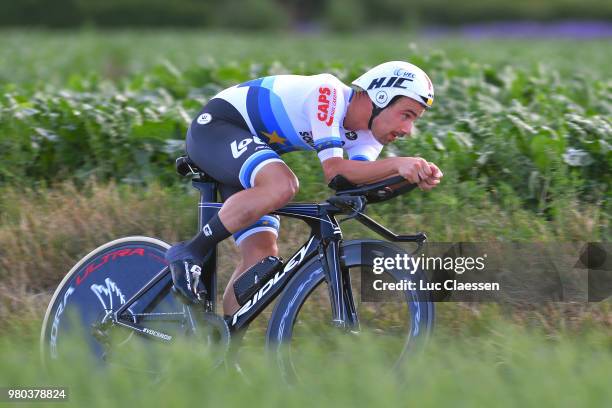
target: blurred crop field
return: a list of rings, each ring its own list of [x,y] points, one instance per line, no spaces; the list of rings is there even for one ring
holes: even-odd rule
[[[174,173],[174,158],[182,154],[184,134],[192,116],[220,89],[255,77],[284,73],[311,74],[329,71],[348,84],[366,68],[387,60],[404,59],[427,70],[436,88],[436,106],[416,123],[416,136],[383,149],[383,155],[421,156],[438,164],[446,174],[440,187],[429,193],[417,192],[368,208],[368,214],[397,232],[425,231],[432,242],[475,241],[559,242],[576,241],[610,241],[610,184],[612,176],[612,45],[609,40],[474,40],[458,37],[423,37],[403,32],[379,32],[364,34],[237,34],[201,31],[46,31],[2,30],[0,38],[0,190],[0,385],[69,384],[74,391],[70,405],[114,406],[120,404],[183,405],[196,403],[186,395],[198,391],[205,404],[329,404],[331,400],[353,405],[484,405],[494,394],[498,405],[606,406],[612,404],[609,381],[612,358],[612,310],[609,302],[586,304],[554,304],[520,309],[494,305],[438,304],[436,332],[431,346],[409,362],[400,378],[385,377],[379,350],[347,343],[347,361],[333,360],[322,350],[310,350],[311,372],[327,368],[290,391],[280,386],[272,366],[262,356],[265,315],[247,333],[245,363],[248,381],[231,370],[211,371],[206,355],[196,354],[195,362],[186,358],[179,348],[167,352],[175,362],[161,381],[114,370],[99,370],[84,363],[49,376],[39,369],[36,343],[42,315],[58,282],[80,258],[107,241],[126,235],[150,235],[172,243],[194,235],[197,197],[189,182]],[[329,195],[317,158],[307,152],[283,156],[301,181],[298,201],[321,201]],[[309,231],[297,222],[283,221],[280,243],[281,253],[289,256]],[[220,290],[233,270],[237,251],[231,241],[220,244]],[[376,236],[358,225],[347,223],[344,231],[347,239]]]
[[[0,41],[0,57],[9,63],[0,65],[0,80],[5,83],[18,83],[23,86],[48,84],[68,86],[70,78],[91,74],[116,81],[140,73],[151,72],[154,66],[167,61],[179,69],[227,66],[226,77],[231,83],[233,70],[234,74],[248,63],[266,67],[275,62],[293,71],[317,71],[332,66],[341,71],[357,64],[374,64],[387,60],[442,55],[451,63],[469,62],[499,69],[509,66],[516,68],[533,68],[539,65],[546,69],[557,71],[567,77],[582,76],[586,79],[609,79],[608,70],[612,46],[609,39],[581,40],[559,39],[472,39],[449,35],[425,37],[403,32],[376,32],[344,34],[311,34],[271,33],[261,32],[250,35],[227,32],[150,30],[134,31],[127,30],[95,31],[63,31],[9,30],[4,29]]]

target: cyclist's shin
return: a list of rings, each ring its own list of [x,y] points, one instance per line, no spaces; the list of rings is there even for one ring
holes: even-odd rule
[[[217,214],[215,214],[197,235],[185,243],[184,249],[189,253],[195,256],[198,255],[202,258],[206,254],[219,242],[229,237],[231,234],[222,223]]]

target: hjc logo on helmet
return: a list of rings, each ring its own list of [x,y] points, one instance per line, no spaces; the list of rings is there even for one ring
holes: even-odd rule
[[[434,93],[432,84],[426,73],[418,67],[405,61],[391,61],[377,65],[366,72],[353,81],[352,84],[366,91],[372,102],[379,108],[384,109],[390,101],[399,96],[411,98],[427,108],[431,107],[433,103]]]
[[[329,126],[333,123],[337,99],[337,94],[335,89],[331,90],[330,88],[326,87],[320,87],[319,90],[318,104],[318,108],[317,119]]]
[[[408,81],[412,82],[414,78],[406,77],[389,77],[386,83],[383,82],[388,78],[386,77],[380,77],[382,78],[377,78],[372,81],[367,89],[368,90],[379,88],[383,88],[392,87],[396,88],[407,89],[407,87],[402,85],[403,82]]]

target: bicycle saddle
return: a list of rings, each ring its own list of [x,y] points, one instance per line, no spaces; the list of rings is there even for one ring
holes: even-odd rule
[[[197,166],[188,156],[181,156],[176,159],[175,164],[177,173],[182,176],[186,176],[192,174],[204,174],[204,172],[200,169]]]

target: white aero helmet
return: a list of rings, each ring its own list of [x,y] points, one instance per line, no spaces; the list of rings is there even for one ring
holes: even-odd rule
[[[372,120],[398,96],[405,96],[418,102],[426,108],[432,107],[434,96],[434,90],[431,81],[425,72],[415,65],[401,61],[391,61],[380,64],[369,70],[351,83],[366,91],[374,106],[369,125],[371,127]]]

